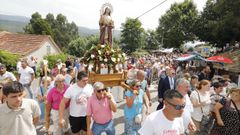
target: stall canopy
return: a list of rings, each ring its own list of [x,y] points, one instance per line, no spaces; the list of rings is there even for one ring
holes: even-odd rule
[[[197,60],[201,60],[205,61],[210,62],[210,60],[208,60],[199,55],[195,54],[183,54],[182,57],[180,57],[174,60],[179,61],[186,61]]]

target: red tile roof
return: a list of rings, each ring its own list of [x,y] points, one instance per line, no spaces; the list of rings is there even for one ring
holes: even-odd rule
[[[14,54],[18,54],[22,56],[25,56],[37,50],[44,45],[45,42],[49,40],[53,43],[58,50],[60,50],[56,45],[50,36],[46,35],[42,35],[24,34],[17,34],[4,31],[2,32],[0,32],[0,50],[5,50],[10,52]]]

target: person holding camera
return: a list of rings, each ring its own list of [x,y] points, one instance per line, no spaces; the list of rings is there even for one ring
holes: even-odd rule
[[[93,84],[94,94],[90,97],[89,97],[87,105],[87,134],[90,135],[99,135],[103,132],[104,132],[108,135],[115,135],[115,126],[113,120],[113,116],[112,112],[116,112],[117,110],[117,105],[111,93],[107,91],[107,90],[102,82],[97,82]],[[91,117],[93,120],[92,129],[90,129],[91,121]]]
[[[126,104],[124,110],[124,114],[125,120],[124,125],[125,135],[137,135],[138,133],[139,128],[140,130],[142,119],[142,110],[143,102],[146,106],[146,114],[149,114],[149,103],[148,98],[146,94],[141,88],[141,83],[137,80],[132,80],[134,81],[130,82],[130,86],[131,90],[127,90],[125,93],[126,99]]]

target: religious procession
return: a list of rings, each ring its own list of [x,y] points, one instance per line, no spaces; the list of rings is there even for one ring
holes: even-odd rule
[[[38,25],[41,21],[56,21],[52,25],[56,33],[59,20],[65,17],[60,15],[51,20],[48,13],[46,20],[42,19],[37,13],[33,15],[28,27],[24,28],[26,33],[14,33],[0,29],[0,135],[240,135],[240,58],[239,35],[231,38],[232,42],[227,42],[219,49],[220,41],[197,42],[197,46],[192,42],[184,42],[181,49],[176,47],[169,48],[163,45],[169,43],[167,36],[173,36],[172,29],[166,30],[168,25],[164,24],[164,19],[160,20],[160,41],[154,46],[151,39],[147,38],[149,46],[145,46],[146,51],[142,53],[143,47],[140,42],[136,42],[134,35],[128,37],[131,45],[139,43],[138,49],[127,46],[128,42],[119,41],[120,46],[116,47],[117,42],[114,36],[116,25],[112,17],[113,5],[107,2],[101,6],[100,12],[98,35],[95,41],[84,42],[88,39],[80,39],[69,43],[69,49],[58,45],[62,42],[55,39],[57,35],[51,35],[47,30],[42,33],[28,33],[29,31],[42,30]],[[121,25],[125,28],[121,33],[121,37],[131,35],[132,25],[138,25],[136,21],[151,10],[134,19]],[[225,0],[206,3],[205,12],[210,6],[220,6]],[[175,7],[194,3],[186,0],[182,3],[172,4],[169,13]],[[73,45],[82,43],[91,45],[81,48]],[[71,32],[62,36],[62,41],[66,37],[74,37]],[[185,33],[183,37],[187,39],[189,33]],[[176,37],[180,41],[181,34]],[[198,33],[199,38],[204,36]],[[68,25],[74,27],[73,23]]]

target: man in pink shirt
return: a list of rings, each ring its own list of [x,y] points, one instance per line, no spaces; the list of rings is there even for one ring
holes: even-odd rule
[[[55,87],[52,88],[49,92],[47,96],[46,111],[46,115],[45,117],[46,123],[45,125],[47,130],[49,129],[50,117],[50,113],[51,115],[51,120],[52,118],[54,128],[53,129],[53,135],[62,135],[62,129],[64,133],[68,133],[68,132],[70,128],[68,117],[69,117],[68,108],[69,104],[68,102],[65,106],[65,114],[64,118],[66,122],[65,126],[62,128],[60,127],[58,123],[59,121],[59,106],[64,94],[66,91],[68,87],[68,85],[64,84],[64,77],[62,74],[58,74],[55,79]]]
[[[99,135],[103,132],[106,132],[107,135],[115,135],[115,132],[114,123],[112,119],[113,115],[112,116],[112,112],[116,112],[117,108],[116,102],[115,101],[111,93],[107,92],[106,88],[104,88],[104,84],[100,82],[97,82],[93,84],[94,94],[88,99],[87,108],[87,134],[90,135],[92,132],[92,135]],[[91,117],[93,120],[92,130],[91,128],[90,130],[91,121]]]

